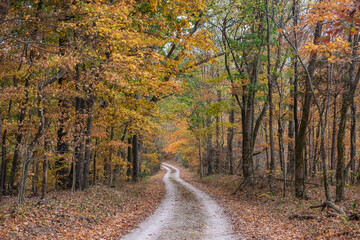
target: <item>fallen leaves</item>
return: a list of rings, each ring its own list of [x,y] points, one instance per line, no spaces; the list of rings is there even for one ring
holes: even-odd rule
[[[162,199],[165,193],[164,186],[162,180],[163,171],[149,179],[137,183],[127,182],[115,188],[111,188],[101,185],[94,186],[83,192],[58,191],[49,194],[48,200],[43,201],[34,197],[28,202],[17,208],[15,197],[5,199],[0,208],[0,239],[117,239],[121,236],[127,233],[154,211]]]

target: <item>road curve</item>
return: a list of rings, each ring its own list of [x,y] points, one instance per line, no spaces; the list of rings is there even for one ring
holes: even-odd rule
[[[227,219],[221,207],[207,194],[181,179],[179,169],[169,164],[163,163],[162,166],[167,171],[163,179],[165,183],[166,193],[164,199],[155,212],[135,229],[123,238],[123,240],[181,240],[186,239],[191,240],[195,239],[202,240],[224,240],[237,239],[232,231],[231,224]]]

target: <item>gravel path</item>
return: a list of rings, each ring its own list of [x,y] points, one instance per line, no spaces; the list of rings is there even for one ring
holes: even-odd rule
[[[202,239],[211,240],[224,240],[237,239],[231,229],[231,224],[227,219],[221,207],[208,195],[180,178],[179,169],[171,165],[163,163],[162,166],[167,172],[162,180],[165,182],[166,193],[165,198],[153,215],[140,224],[139,228],[135,229],[128,235],[123,238],[123,240],[185,240],[183,239],[192,240]]]

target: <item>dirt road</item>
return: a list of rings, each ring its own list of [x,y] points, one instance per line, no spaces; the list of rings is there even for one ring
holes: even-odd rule
[[[238,239],[232,232],[231,224],[227,219],[221,207],[208,195],[180,178],[179,169],[163,162],[162,166],[167,172],[163,179],[166,189],[166,195],[163,201],[153,215],[140,224],[139,228],[135,229],[128,235],[123,238],[123,240],[185,240],[201,239],[212,240],[223,240]]]

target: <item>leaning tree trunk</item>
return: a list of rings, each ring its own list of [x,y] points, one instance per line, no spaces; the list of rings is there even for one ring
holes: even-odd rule
[[[349,79],[345,87],[346,91],[343,93],[342,102],[342,106],[340,112],[340,120],[338,133],[337,140],[337,150],[338,154],[337,158],[336,179],[336,201],[339,202],[343,200],[344,198],[345,177],[344,175],[345,165],[345,161],[344,157],[345,153],[344,139],[345,135],[346,122],[347,112],[349,107],[353,101],[356,88],[360,78],[360,70],[359,68],[355,77],[355,66],[358,64],[355,60],[350,63],[349,74]],[[353,53],[352,55],[353,59],[356,59],[358,52],[358,36],[352,36],[353,41],[352,43],[353,49]]]
[[[305,169],[303,151],[305,146],[306,134],[307,131],[313,97],[312,88],[312,81],[316,68],[316,62],[317,56],[316,52],[312,52],[311,55],[307,70],[307,77],[305,87],[305,100],[302,109],[302,117],[300,123],[299,130],[297,131],[295,143],[296,144],[295,149],[295,196],[300,199],[306,199],[305,183],[304,185],[305,177]],[[317,22],[314,37],[314,44],[319,44],[318,39],[321,35],[322,25],[321,23]]]
[[[28,148],[25,150],[23,168],[21,178],[18,195],[18,205],[22,204],[24,202],[25,196],[26,184],[29,170],[30,164],[33,154],[33,149]]]
[[[38,143],[39,138],[43,135],[45,126],[44,114],[44,110],[42,106],[42,93],[39,93],[38,97],[39,101],[39,111],[39,116],[41,123],[38,129],[38,130],[30,144],[25,148],[24,155],[24,159],[22,173],[19,187],[18,198],[18,205],[21,205],[24,201],[25,198],[26,184],[28,176],[30,164],[33,157],[34,150]]]

